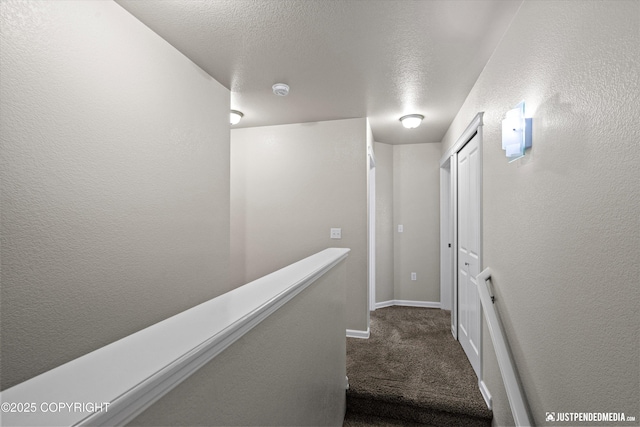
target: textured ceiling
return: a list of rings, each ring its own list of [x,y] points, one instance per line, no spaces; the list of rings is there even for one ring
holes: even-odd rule
[[[116,0],[119,4],[174,46],[231,91],[231,106],[246,115],[237,128],[361,117],[369,117],[375,140],[391,144],[439,142],[520,6],[521,0],[252,0]],[[398,120],[400,116],[411,113],[423,114],[426,118],[420,128],[408,130],[403,128]],[[289,83],[292,92],[286,98],[273,95],[270,87],[277,82]]]

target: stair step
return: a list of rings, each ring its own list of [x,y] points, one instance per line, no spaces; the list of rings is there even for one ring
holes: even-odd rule
[[[347,393],[347,405],[348,411],[352,416],[369,417],[392,421],[406,426],[408,422],[417,425],[469,427],[491,426],[492,415],[490,411],[485,414],[474,414],[451,410],[445,410],[435,407],[427,402],[414,403],[392,396],[387,396],[383,398],[374,398],[366,395],[362,396],[350,389]]]
[[[364,414],[354,413],[349,410],[348,409],[344,420],[343,427],[434,427],[436,426],[419,423],[414,423],[406,421]]]

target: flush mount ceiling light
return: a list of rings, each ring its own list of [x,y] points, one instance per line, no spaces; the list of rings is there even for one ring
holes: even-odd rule
[[[411,115],[406,115],[402,117],[399,119],[404,127],[410,129],[417,128],[421,123],[421,122],[424,118],[424,116],[419,114],[409,114]]]
[[[231,110],[230,113],[230,123],[231,125],[235,125],[239,123],[243,116],[244,116],[242,112],[235,110]]]
[[[289,92],[290,89],[288,85],[283,83],[277,83],[272,86],[273,93],[276,95],[281,96],[287,96]]]

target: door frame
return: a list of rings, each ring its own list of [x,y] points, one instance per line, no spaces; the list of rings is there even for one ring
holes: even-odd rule
[[[440,169],[440,263],[440,297],[441,309],[446,310],[451,310],[454,315],[452,303],[453,299],[451,281],[451,275],[453,271],[452,237],[453,233],[451,221],[452,202],[451,173],[450,161],[448,157],[446,162]],[[452,332],[455,338],[456,334],[452,327]]]
[[[441,262],[440,286],[441,290],[441,308],[451,310],[451,331],[453,336],[457,341],[457,321],[458,317],[457,308],[457,256],[455,256],[457,248],[457,151],[442,158],[440,162],[440,179],[441,209],[440,224],[441,246],[440,252]]]
[[[448,288],[452,294],[451,315],[452,334],[457,341],[458,316],[457,273],[458,234],[457,177],[457,157],[459,152],[477,133],[479,154],[478,183],[482,195],[483,184],[482,180],[483,174],[483,118],[484,112],[479,112],[456,141],[445,153],[440,160],[441,176],[441,195],[449,195],[449,209],[443,208],[441,218],[441,236],[448,236],[448,241],[441,241],[441,263],[447,274],[441,274],[441,288]],[[481,392],[489,408],[491,408],[491,397],[483,380],[483,353],[482,349],[483,335],[483,319],[482,308],[478,299],[480,318],[479,330],[480,334],[478,384]],[[480,223],[479,236],[480,242],[478,255],[480,266],[479,271],[483,271],[483,197],[481,196],[479,202],[479,212],[477,212]],[[451,242],[451,249],[447,246]]]
[[[375,311],[376,307],[376,202],[376,170],[375,157],[373,149],[370,145],[368,148],[368,270],[368,274],[369,302],[368,300],[369,311]]]

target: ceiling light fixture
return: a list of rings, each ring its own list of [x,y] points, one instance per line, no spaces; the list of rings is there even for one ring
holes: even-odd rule
[[[235,110],[231,110],[230,113],[230,123],[231,125],[235,125],[238,124],[243,117],[244,116],[242,112]]]
[[[287,96],[289,92],[290,88],[287,84],[281,83],[277,83],[272,86],[273,93],[278,96]]]
[[[424,118],[424,116],[419,114],[409,114],[411,115],[406,115],[402,117],[399,119],[404,127],[408,129],[410,129],[417,128],[421,123],[421,122]]]

